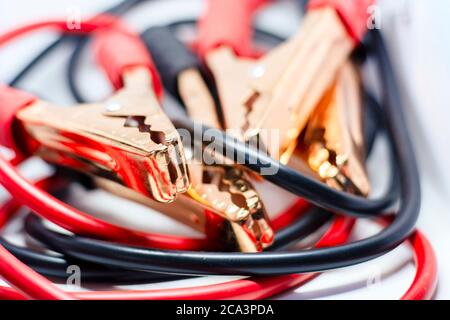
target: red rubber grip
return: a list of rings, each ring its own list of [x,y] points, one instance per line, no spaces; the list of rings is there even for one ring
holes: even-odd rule
[[[325,7],[333,7],[339,15],[349,34],[356,43],[360,42],[367,30],[367,23],[369,16],[368,8],[376,3],[376,0],[311,0],[308,6],[308,10],[319,9]]]
[[[158,74],[154,65],[153,61],[144,44],[141,40],[138,35],[133,32],[121,28],[110,28],[97,31],[94,38],[94,48],[97,60],[99,64],[105,71],[108,77],[116,89],[123,87],[122,77],[125,71],[130,68],[139,66],[146,67],[152,75],[152,82],[154,90],[157,96],[161,97],[163,92],[163,88]]]
[[[14,150],[17,155],[22,155],[23,150],[17,143],[16,137],[18,132],[14,132],[14,125],[16,113],[22,108],[35,102],[37,99],[30,94],[4,85],[0,85],[0,144]]]
[[[208,0],[206,11],[200,19],[198,24],[199,34],[197,44],[198,53],[203,58],[211,50],[223,45],[231,47],[237,55],[244,56],[251,56],[252,52],[252,19],[255,11],[268,2],[268,0]]]

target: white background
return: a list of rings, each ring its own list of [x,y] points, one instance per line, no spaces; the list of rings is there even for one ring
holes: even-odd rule
[[[446,203],[450,200],[449,146],[448,111],[450,75],[450,6],[447,0],[408,0],[398,1],[379,0],[382,10],[382,30],[386,37],[399,79],[422,176],[422,208],[418,226],[431,241],[438,257],[439,265],[439,286],[436,299],[449,299],[450,295],[450,216]],[[280,296],[289,299],[321,298],[332,299],[396,299],[407,289],[415,274],[408,246],[403,246],[385,256],[374,261],[353,267],[326,273],[307,285]],[[94,215],[138,229],[195,236],[194,232],[156,213],[152,213],[136,204],[126,203],[103,192],[88,194],[79,189],[74,189],[73,201]],[[34,1],[16,0],[12,1],[0,0],[0,32],[23,23],[49,17],[67,18],[68,14],[79,13],[85,17],[118,2],[103,0],[91,1],[45,0]],[[24,81],[20,83],[21,87],[53,102],[69,106],[73,101],[63,80],[69,48],[63,47],[50,57]],[[153,24],[169,22],[175,19],[196,17],[202,10],[203,2],[195,0],[148,1],[126,15],[126,20],[140,31]],[[43,32],[0,50],[0,81],[8,82],[21,67],[55,37],[55,33]],[[263,11],[257,23],[282,35],[288,35],[295,31],[300,19],[295,7],[289,0]],[[79,81],[90,100],[103,99],[111,90],[103,75],[97,68],[89,52],[85,55]],[[375,188],[384,184],[380,176],[386,175],[384,148],[379,145],[369,163],[369,169]],[[279,190],[266,186],[262,186],[270,212],[276,212],[293,198]],[[209,277],[198,280],[189,280],[160,284],[133,286],[133,288],[157,288],[195,285],[229,280],[225,277]],[[32,179],[48,173],[48,168],[39,161],[31,161],[23,170]],[[25,239],[19,236],[20,224],[16,222],[10,225],[4,233],[16,243],[23,243]],[[358,224],[354,237],[366,236],[376,231],[376,227],[366,221]],[[6,198],[6,193],[2,191],[2,198]]]

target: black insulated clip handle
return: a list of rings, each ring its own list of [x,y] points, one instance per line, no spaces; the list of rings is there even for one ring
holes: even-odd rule
[[[141,37],[151,54],[158,70],[165,88],[174,96],[179,98],[178,87],[178,76],[184,71],[188,69],[196,69],[200,70],[201,63],[195,54],[181,42],[169,28],[160,26],[147,29],[141,36]]]

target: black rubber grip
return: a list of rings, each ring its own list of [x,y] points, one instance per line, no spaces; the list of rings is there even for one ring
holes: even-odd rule
[[[173,95],[179,98],[177,80],[180,73],[187,69],[192,68],[200,69],[201,63],[194,53],[181,42],[168,27],[151,27],[142,33],[141,37],[151,54],[162,79],[164,87]]]

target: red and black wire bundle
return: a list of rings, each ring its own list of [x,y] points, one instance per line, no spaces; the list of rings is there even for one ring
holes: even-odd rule
[[[316,244],[314,249],[295,252],[276,251],[253,254],[198,251],[212,249],[204,239],[191,239],[134,231],[100,220],[73,208],[28,181],[20,175],[12,163],[0,156],[0,182],[15,197],[1,209],[0,222],[5,223],[22,204],[36,214],[74,233],[74,236],[62,235],[48,229],[35,217],[29,217],[26,224],[28,233],[51,248],[64,254],[64,258],[75,259],[96,265],[98,274],[105,267],[113,267],[131,273],[130,277],[145,277],[144,272],[170,274],[195,275],[218,274],[255,276],[251,278],[214,285],[164,290],[65,293],[36,272],[22,263],[5,248],[0,247],[0,274],[13,288],[1,288],[0,293],[3,298],[64,299],[78,298],[83,299],[257,299],[266,298],[299,285],[313,278],[321,271],[355,264],[372,259],[393,249],[407,239],[413,244],[417,266],[415,281],[403,298],[412,299],[431,298],[436,284],[436,261],[431,247],[421,233],[413,231],[419,210],[420,186],[415,160],[404,119],[395,79],[383,41],[378,31],[373,31],[372,36],[373,55],[378,63],[384,94],[383,112],[386,116],[386,126],[398,174],[395,178],[399,186],[399,208],[395,216],[379,234],[356,242],[346,243],[355,219],[337,216],[327,232]],[[316,182],[237,142],[218,131],[217,142],[231,148],[245,159],[255,157],[262,163],[278,166],[279,171],[268,180],[317,205],[335,211],[359,216],[363,211],[375,217],[376,210],[386,207],[391,201],[364,201],[347,197]],[[31,25],[21,28],[0,36],[0,46],[24,33],[45,27],[54,27],[68,33],[65,22],[55,21]],[[307,205],[300,199],[295,208],[280,216],[279,221],[295,221],[294,216],[304,219],[306,215],[299,214]],[[104,20],[89,20],[79,32],[92,32],[97,28],[106,26]],[[192,131],[193,123],[183,118],[175,122],[181,127]],[[318,223],[320,215],[316,214],[315,229],[327,220],[329,214],[321,212],[322,221]],[[22,258],[38,261],[37,257],[23,250]],[[294,231],[313,231],[304,227],[314,225],[304,223]],[[260,166],[248,164],[249,169],[258,171]],[[307,235],[299,232],[297,238]],[[279,226],[288,227],[280,222]],[[11,251],[18,250],[10,246]]]

